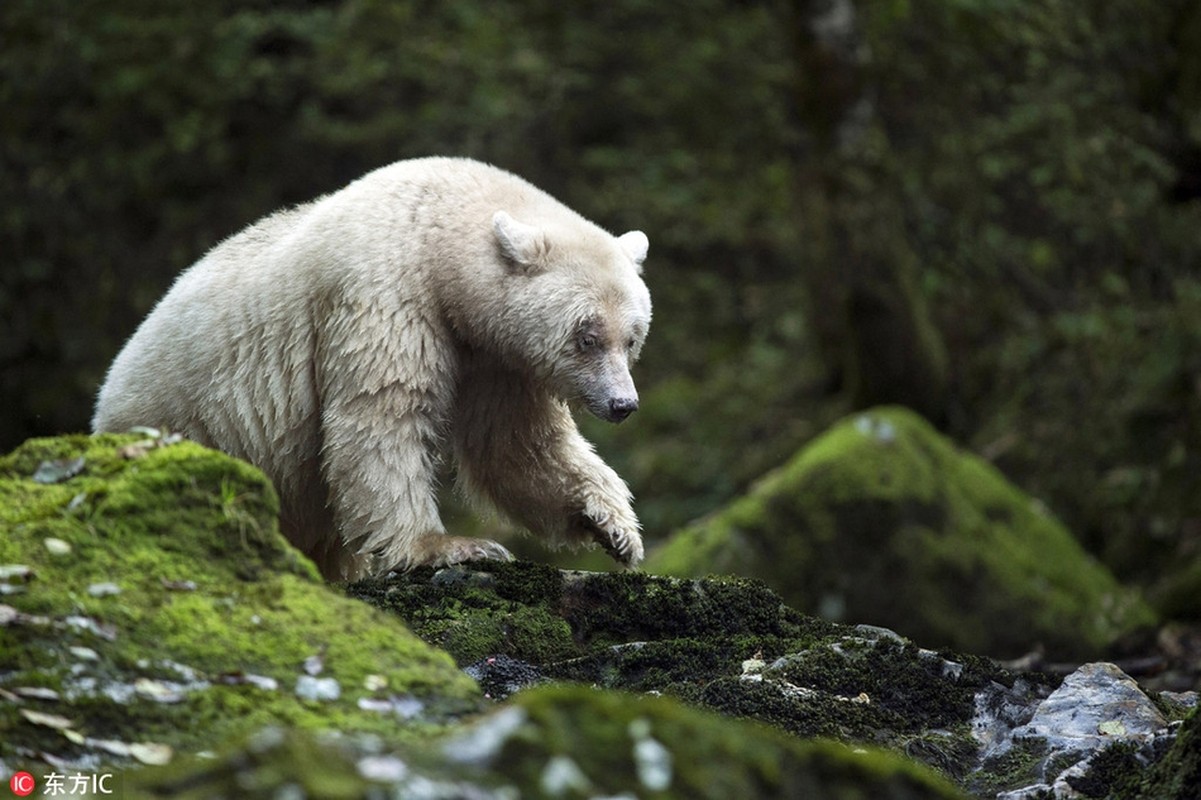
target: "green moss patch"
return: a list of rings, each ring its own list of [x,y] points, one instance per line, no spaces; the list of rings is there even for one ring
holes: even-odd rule
[[[921,641],[979,653],[1016,656],[1039,644],[1061,657],[1094,655],[1123,635],[1154,623],[1154,614],[1138,596],[1120,586],[1105,568],[1088,556],[1059,521],[980,458],[957,448],[914,413],[900,408],[882,408],[848,418],[804,448],[789,463],[762,479],[745,497],[680,532],[648,558],[647,569],[669,574],[696,575],[717,571],[761,577],[795,607],[834,618],[889,626]]]
[[[872,748],[852,748],[833,742],[801,742],[762,726],[724,719],[665,698],[649,698],[572,686],[559,686],[522,692],[510,704],[436,742],[404,744],[350,737],[335,740],[279,731],[257,736],[217,760],[194,761],[164,770],[150,770],[133,777],[126,787],[132,797],[214,798],[300,796],[337,798],[394,797],[560,798],[618,797],[716,799],[755,797],[865,798],[930,800],[964,797],[953,786],[909,760]]]
[[[186,441],[108,436],[73,436],[30,441],[0,460],[0,726],[0,760],[10,766],[44,763],[115,765],[170,757],[170,751],[203,749],[267,723],[346,730],[398,731],[410,716],[425,726],[476,706],[479,691],[445,654],[428,647],[399,623],[324,586],[311,565],[278,534],[276,494],[264,474],[244,463]]]

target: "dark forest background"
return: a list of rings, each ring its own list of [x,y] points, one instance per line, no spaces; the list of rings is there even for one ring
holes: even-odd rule
[[[27,437],[87,429],[93,395],[110,360],[175,275],[220,240],[276,208],[313,198],[395,159],[432,154],[469,155],[517,172],[612,231],[643,228],[653,243],[646,276],[657,307],[651,337],[637,372],[644,409],[620,429],[587,422],[587,432],[633,486],[651,540],[728,500],[847,411],[883,403],[910,405],[1048,505],[1123,579],[1145,584],[1165,611],[1197,615],[1201,568],[1201,5],[1191,0],[875,0],[520,2],[5,0],[0,10],[0,443],[6,451]]]

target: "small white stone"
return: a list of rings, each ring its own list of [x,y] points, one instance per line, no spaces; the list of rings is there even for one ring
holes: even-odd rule
[[[393,783],[401,781],[409,771],[407,765],[400,759],[394,756],[378,755],[380,756],[368,756],[359,760],[356,765],[359,774],[365,779],[378,782]]]
[[[69,555],[72,551],[72,546],[64,540],[52,537],[44,538],[44,545],[51,555],[58,556],[64,556]]]
[[[556,755],[549,760],[544,767],[540,779],[540,784],[543,792],[547,795],[553,797],[559,797],[571,792],[578,794],[588,794],[592,788],[592,784],[573,759],[564,755]]]
[[[337,680],[331,677],[320,678],[309,675],[300,675],[297,680],[295,693],[298,697],[308,700],[330,701],[337,700],[340,696],[340,686]]]

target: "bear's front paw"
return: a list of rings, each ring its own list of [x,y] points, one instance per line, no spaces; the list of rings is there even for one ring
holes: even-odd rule
[[[468,561],[483,560],[512,561],[514,557],[505,547],[495,541],[477,538],[453,536],[442,534],[431,534],[421,538],[409,551],[393,561],[391,569],[399,571],[405,571],[418,566],[447,566]]]
[[[643,560],[644,550],[641,535],[637,529],[632,527],[602,525],[582,513],[577,519],[577,524],[589,531],[592,540],[596,542],[615,560],[627,567],[633,568]]]

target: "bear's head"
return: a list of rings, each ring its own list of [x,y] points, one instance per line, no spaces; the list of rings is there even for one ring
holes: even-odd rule
[[[537,223],[520,221],[505,211],[497,211],[492,219],[496,243],[503,262],[501,284],[504,341],[500,348],[529,368],[561,398],[581,401],[592,414],[606,421],[620,422],[638,408],[638,395],[630,371],[642,348],[651,320],[650,294],[640,275],[649,244],[645,234],[635,230],[616,238],[582,219],[541,220]]]

